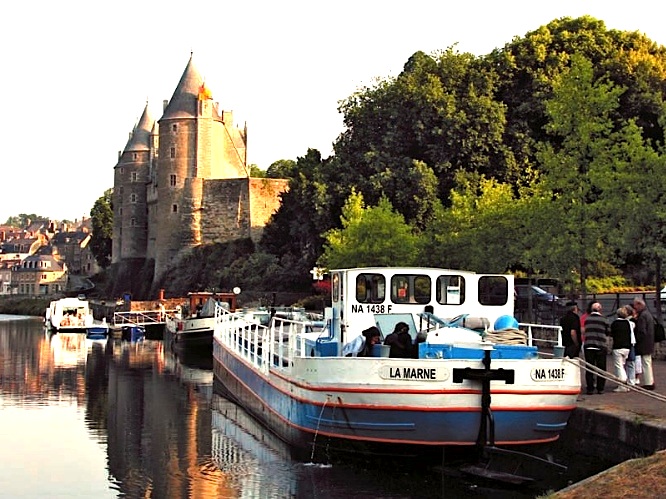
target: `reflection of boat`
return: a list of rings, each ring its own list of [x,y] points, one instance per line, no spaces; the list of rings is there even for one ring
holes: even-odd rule
[[[225,476],[243,497],[274,497],[277,490],[281,497],[297,497],[298,476],[289,466],[291,459],[289,447],[281,440],[263,428],[260,423],[242,408],[213,391],[212,398],[212,458],[219,469],[223,471]],[[277,467],[281,469],[279,473],[267,473],[266,470]]]
[[[145,340],[145,327],[140,325],[134,324],[122,326],[121,331],[121,340],[128,341],[133,343]]]
[[[77,297],[68,297],[57,300],[51,301],[45,313],[45,323],[48,328],[57,332],[74,332],[85,333],[87,327],[93,326],[93,315],[88,302]]]
[[[55,365],[61,367],[73,367],[86,363],[88,350],[90,345],[84,334],[77,333],[64,333],[50,335],[50,344],[53,355]]]
[[[175,344],[185,347],[197,347],[211,349],[215,316],[215,307],[219,304],[234,312],[236,308],[236,295],[232,293],[220,293],[198,292],[189,294],[189,303],[180,307],[176,314],[166,314],[166,329],[171,334]]]
[[[86,338],[93,340],[100,340],[107,339],[109,335],[109,327],[104,318],[101,322],[96,322],[86,328]]]
[[[326,310],[326,329],[311,333],[307,323],[275,317],[269,327],[246,321],[241,314],[232,314],[219,309],[214,338],[214,371],[225,392],[236,398],[240,404],[286,441],[301,448],[309,448],[318,435],[348,443],[409,444],[423,449],[447,446],[492,447],[496,445],[537,444],[556,440],[565,428],[580,389],[579,369],[566,359],[545,357],[531,344],[532,338],[516,329],[489,331],[487,325],[507,321],[517,326],[513,315],[513,275],[483,275],[470,272],[420,268],[370,268],[332,271],[332,306]],[[385,338],[400,322],[409,326],[411,352],[408,358],[342,356],[343,346],[357,339],[362,331],[375,325]]]

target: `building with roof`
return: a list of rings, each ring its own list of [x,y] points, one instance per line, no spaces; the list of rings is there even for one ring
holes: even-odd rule
[[[159,277],[171,263],[189,249],[205,243],[226,242],[247,237],[259,241],[264,226],[280,205],[280,194],[287,189],[287,179],[250,178],[247,160],[247,127],[239,128],[234,125],[232,112],[221,109],[190,58],[171,99],[164,102],[162,116],[155,122],[146,106],[114,168],[112,264],[128,266],[146,260],[154,260],[154,277]]]
[[[94,275],[100,271],[99,267],[89,246],[92,238],[92,233],[81,230],[76,231],[58,232],[51,238],[50,244],[52,253],[67,263],[69,273],[77,275],[90,276]]]
[[[38,253],[28,256],[12,269],[11,276],[11,282],[12,294],[39,296],[46,296],[61,293],[66,290],[68,278],[66,264],[59,261],[54,255]]]

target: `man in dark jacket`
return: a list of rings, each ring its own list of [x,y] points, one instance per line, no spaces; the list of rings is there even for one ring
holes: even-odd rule
[[[578,313],[578,307],[576,301],[571,301],[566,304],[568,309],[565,315],[560,320],[560,325],[562,329],[562,343],[565,348],[565,356],[572,358],[579,356],[581,345],[581,325]]]
[[[393,332],[386,337],[383,344],[391,346],[389,356],[392,358],[411,358],[415,357],[415,350],[409,330],[409,326],[404,322],[398,322],[395,327]]]
[[[635,311],[635,333],[636,339],[635,352],[638,357],[640,355],[643,373],[642,376],[643,383],[642,387],[648,390],[654,390],[655,388],[652,365],[652,355],[654,351],[654,320],[644,301],[638,297],[633,300],[633,307]]]
[[[591,307],[591,312],[585,320],[585,334],[584,353],[586,362],[594,366],[603,371],[606,371],[608,342],[607,337],[609,331],[609,327],[605,317],[601,316],[602,306],[599,302],[594,302]],[[596,391],[600,394],[604,393],[605,383],[605,378],[587,369],[585,375],[587,392],[588,396],[594,393],[596,379]]]

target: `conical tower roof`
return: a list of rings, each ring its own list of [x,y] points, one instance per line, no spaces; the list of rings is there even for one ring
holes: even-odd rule
[[[192,54],[181,77],[177,87],[162,116],[161,120],[167,119],[190,118],[195,118],[197,115],[197,102],[200,89],[203,83],[202,77],[194,64]]]
[[[147,102],[138,124],[135,127],[129,140],[123,151],[150,151],[150,139],[151,131],[154,125],[154,121],[151,116],[148,108],[148,104]]]

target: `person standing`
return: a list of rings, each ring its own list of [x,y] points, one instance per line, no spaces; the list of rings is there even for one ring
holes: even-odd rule
[[[562,343],[565,348],[565,356],[572,358],[578,357],[581,346],[581,322],[578,314],[579,310],[576,301],[571,301],[566,304],[568,309],[565,315],[560,320],[560,325],[562,329]]]
[[[598,302],[593,302],[591,306],[591,312],[587,317],[584,324],[585,331],[584,354],[586,362],[605,372],[607,361],[607,338],[609,330],[608,324],[605,318],[601,315],[602,305]],[[605,378],[587,369],[585,374],[587,394],[590,395],[594,393],[596,387],[597,394],[603,394],[605,386]]]
[[[631,349],[632,344],[631,340],[633,323],[629,320],[630,313],[627,307],[621,307],[616,311],[617,317],[610,325],[610,335],[613,340],[612,356],[614,365],[615,375],[622,384],[619,385],[612,391],[617,392],[628,392],[629,388],[623,385],[628,382],[628,359]]]
[[[640,357],[642,366],[643,376],[643,383],[642,387],[648,390],[654,390],[655,388],[652,365],[652,355],[654,351],[654,320],[645,303],[645,301],[636,297],[633,301],[633,307],[635,311],[635,328],[636,344],[635,349],[636,355]]]

